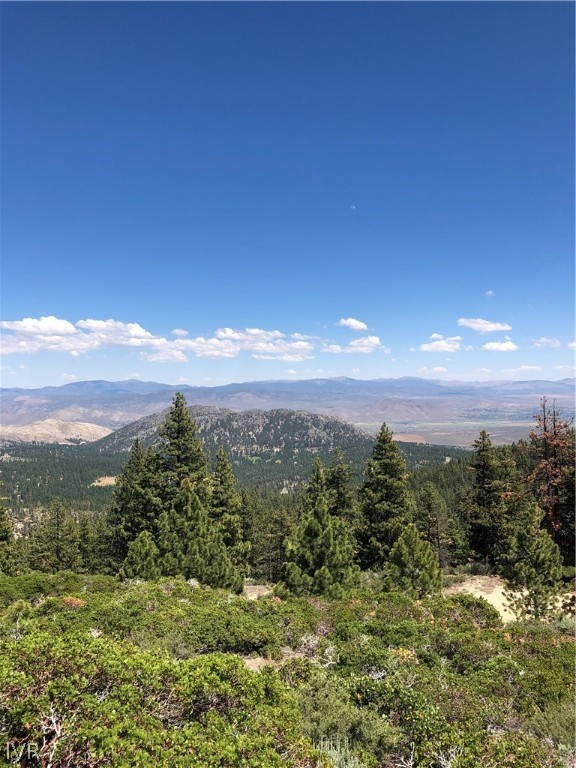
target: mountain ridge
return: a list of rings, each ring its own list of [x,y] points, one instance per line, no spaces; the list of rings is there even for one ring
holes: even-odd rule
[[[347,377],[238,382],[213,387],[167,384],[130,379],[118,382],[100,380],[68,383],[59,387],[0,389],[2,423],[6,426],[22,426],[51,419],[67,422],[85,422],[116,430],[140,418],[160,411],[169,406],[176,391],[182,391],[190,405],[227,408],[233,411],[290,409],[337,417],[356,425],[373,434],[382,422],[386,422],[403,439],[417,439],[431,443],[469,445],[482,427],[495,431],[497,442],[509,442],[528,435],[541,396],[553,399],[562,412],[570,418],[574,416],[574,379],[517,381],[461,382],[410,377],[362,380]]]

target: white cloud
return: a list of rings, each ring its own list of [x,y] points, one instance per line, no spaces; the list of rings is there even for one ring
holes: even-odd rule
[[[194,339],[180,339],[172,343],[179,350],[190,350],[196,357],[217,358],[231,358],[235,357],[240,353],[241,349],[240,345],[228,339],[198,337]]]
[[[459,326],[466,327],[476,331],[481,334],[497,331],[504,331],[511,330],[511,326],[507,323],[494,322],[480,318],[459,318],[457,322]]]
[[[38,318],[27,318],[17,321],[4,321],[0,322],[0,328],[15,331],[24,334],[30,334],[48,336],[53,336],[72,335],[78,333],[73,324],[66,320],[60,319],[53,316],[45,316]]]
[[[416,351],[415,347],[411,346],[413,347],[410,347],[408,351],[411,352],[416,352]]]
[[[431,352],[448,352],[450,353],[458,351],[462,348],[461,341],[463,339],[459,336],[454,336],[420,345],[420,351]]]
[[[494,291],[493,290],[489,290],[485,292],[485,297],[489,299],[494,297],[496,295]]]
[[[440,340],[444,339],[444,336],[441,334],[436,333],[432,333],[429,337],[430,339],[435,340]]]
[[[140,345],[141,342],[156,338],[137,323],[126,323],[112,319],[102,320],[86,319],[88,320],[81,320],[76,324],[78,328],[89,330],[99,338],[106,341],[111,341],[122,344],[127,341],[129,345]]]
[[[344,346],[336,344],[325,344],[322,351],[335,354],[345,353],[346,354],[352,354],[356,353],[363,354],[368,354],[380,350],[387,354],[391,351],[388,347],[382,345],[378,336],[368,336],[353,340],[348,345]]]
[[[567,344],[568,348],[575,350],[576,348],[576,341],[572,341]]]
[[[509,339],[503,342],[489,342],[483,345],[482,344],[482,348],[488,351],[496,351],[500,352],[515,351],[519,349],[519,347]]]
[[[541,337],[533,341],[533,346],[538,347],[549,347],[554,348],[560,346],[560,340],[553,338]]]
[[[184,353],[180,351],[171,349],[164,349],[153,352],[141,352],[141,358],[149,362],[186,362],[189,360]]]
[[[364,331],[368,330],[368,326],[363,322],[359,320],[352,318],[343,318],[338,321],[338,326],[346,327],[352,330],[359,331]]]
[[[285,334],[277,330],[269,331],[256,328],[247,328],[243,330],[237,330],[225,327],[217,329],[215,336],[220,339],[230,339],[236,341],[249,343],[258,340],[268,341],[278,339],[284,338]]]
[[[426,375],[433,373],[446,373],[447,369],[444,367],[438,366],[430,368],[426,367],[418,368],[418,373]]]
[[[61,377],[64,379],[68,381],[73,381],[77,379],[77,376],[73,374],[63,373],[62,372]]]
[[[185,337],[189,335],[189,331],[182,329],[178,328],[171,331],[171,334],[177,337],[181,338]]]

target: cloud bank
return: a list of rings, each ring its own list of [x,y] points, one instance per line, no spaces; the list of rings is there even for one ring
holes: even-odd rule
[[[367,336],[356,339],[344,346],[296,332],[289,336],[277,329],[244,328],[240,329],[225,327],[216,329],[212,335],[190,338],[187,331],[178,328],[171,331],[172,339],[152,334],[137,323],[127,323],[117,320],[82,319],[75,323],[52,316],[0,322],[3,354],[31,354],[43,351],[60,351],[76,356],[104,348],[133,348],[141,350],[141,358],[149,362],[187,362],[190,355],[200,358],[233,358],[245,352],[255,359],[295,362],[313,359],[317,352],[369,354],[377,350],[389,352],[377,336]],[[349,321],[355,322],[354,331],[365,325],[349,317],[346,327],[351,327]]]

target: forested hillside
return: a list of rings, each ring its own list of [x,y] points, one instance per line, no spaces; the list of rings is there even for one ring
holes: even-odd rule
[[[475,768],[479,765],[536,768],[569,766],[574,754],[573,682],[574,622],[571,596],[574,574],[574,429],[546,400],[528,442],[496,449],[482,430],[468,457],[410,470],[386,423],[382,426],[358,477],[335,438],[325,461],[316,455],[304,484],[292,493],[238,483],[233,461],[221,445],[212,461],[182,394],[176,394],[153,442],[135,441],[119,472],[108,504],[98,511],[53,498],[23,521],[3,510],[0,520],[0,729],[6,765],[97,766],[317,766],[355,768]],[[493,573],[503,578],[516,621],[506,626],[486,601],[468,596],[442,596],[443,584],[469,573]],[[246,599],[246,580],[269,585],[255,601]],[[71,467],[51,456],[63,477]]]
[[[374,438],[342,420],[302,412],[279,410],[236,413],[229,410],[205,407],[190,407],[190,413],[198,427],[199,435],[214,467],[218,448],[223,447],[229,457],[240,486],[272,490],[295,490],[309,478],[316,457],[328,463],[335,446],[343,450],[355,476],[359,481],[374,444]],[[0,476],[9,508],[19,517],[38,505],[45,505],[58,496],[78,508],[100,510],[110,502],[113,485],[95,485],[100,477],[113,479],[119,472],[136,438],[146,445],[158,445],[159,429],[168,411],[163,411],[126,426],[100,441],[79,445],[35,444],[4,441],[0,450]],[[467,456],[467,452],[459,448],[411,443],[398,443],[410,471],[443,463],[450,459]]]

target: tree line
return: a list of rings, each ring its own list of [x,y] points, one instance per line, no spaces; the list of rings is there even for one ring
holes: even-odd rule
[[[101,513],[74,513],[57,498],[28,533],[15,538],[5,510],[0,521],[0,570],[9,574],[29,567],[49,572],[66,569],[150,580],[174,575],[239,592],[247,575],[277,583],[277,593],[336,595],[360,582],[362,572],[377,573],[385,590],[401,590],[418,597],[440,590],[442,570],[473,564],[503,574],[514,592],[529,588],[517,610],[539,617],[551,609],[562,586],[562,567],[574,564],[574,429],[543,399],[533,432],[525,443],[496,448],[485,430],[480,432],[469,461],[457,461],[424,473],[410,474],[388,427],[383,424],[359,484],[341,450],[335,450],[329,466],[317,459],[308,482],[298,496],[238,488],[230,461],[222,448],[218,450],[214,471],[182,394],[177,393],[160,432],[161,439],[156,447],[144,447],[137,439],[118,477],[109,508]]]

